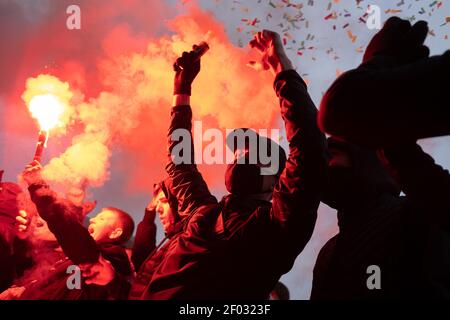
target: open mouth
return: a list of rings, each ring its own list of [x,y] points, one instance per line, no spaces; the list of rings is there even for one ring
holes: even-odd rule
[[[92,235],[94,233],[94,229],[92,225],[89,225],[88,230],[88,232]]]

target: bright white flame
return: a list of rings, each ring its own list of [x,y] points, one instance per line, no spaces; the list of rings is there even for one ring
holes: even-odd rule
[[[64,111],[64,106],[59,99],[55,95],[51,94],[43,94],[34,96],[30,101],[29,105],[29,109],[31,113],[33,118],[37,119],[42,130],[47,131],[58,126],[62,125],[60,118]]]

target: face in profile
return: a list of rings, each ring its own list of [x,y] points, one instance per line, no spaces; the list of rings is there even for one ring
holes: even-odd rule
[[[172,223],[172,210],[170,206],[169,202],[165,195],[163,191],[160,191],[156,196],[156,211],[159,215],[159,217],[165,231],[167,231],[170,226]]]
[[[119,217],[117,213],[108,209],[104,209],[94,217],[89,220],[89,224],[88,231],[95,241],[99,242],[117,239],[122,234],[123,230],[121,226]]]

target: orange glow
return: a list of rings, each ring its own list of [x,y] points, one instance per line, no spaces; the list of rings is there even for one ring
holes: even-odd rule
[[[25,90],[22,97],[30,112],[33,118],[38,121],[41,131],[47,132],[52,129],[51,135],[56,136],[66,134],[66,127],[72,120],[75,110],[71,103],[73,96],[68,84],[51,75],[42,74],[34,78],[27,79]]]
[[[56,96],[52,94],[44,94],[35,96],[31,99],[29,105],[29,109],[31,113],[33,118],[37,120],[40,126],[41,130],[47,131],[47,132],[51,129],[62,125],[60,118],[64,111],[64,107],[60,100]]]

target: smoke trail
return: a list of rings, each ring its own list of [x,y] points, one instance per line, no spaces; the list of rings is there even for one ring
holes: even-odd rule
[[[107,88],[94,97],[80,101],[80,94],[75,88],[71,93],[75,98],[71,102],[75,110],[74,121],[83,127],[83,131],[73,137],[71,145],[60,155],[54,158],[45,166],[44,175],[49,181],[66,186],[79,185],[87,181],[90,185],[100,186],[107,180],[111,166],[110,159],[113,150],[123,151],[118,167],[127,171],[129,185],[133,188],[146,188],[162,175],[166,157],[166,138],[173,86],[172,62],[184,51],[190,50],[192,45],[204,40],[212,47],[202,61],[202,70],[193,86],[192,104],[196,118],[202,120],[204,129],[209,127],[228,128],[243,127],[268,128],[278,111],[276,99],[271,87],[272,82],[271,75],[257,72],[247,67],[246,63],[255,57],[248,50],[235,47],[229,40],[221,25],[209,14],[193,6],[187,14],[179,16],[168,23],[172,33],[148,40],[144,52],[122,52],[113,44],[122,43],[141,43],[143,38],[131,34],[126,26],[117,26],[103,41],[109,55],[98,61],[97,70],[103,88]],[[206,174],[207,180],[216,182],[212,185],[222,185],[223,178],[217,176],[217,170],[208,169]],[[23,94],[28,97],[30,92]]]

